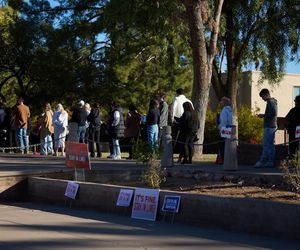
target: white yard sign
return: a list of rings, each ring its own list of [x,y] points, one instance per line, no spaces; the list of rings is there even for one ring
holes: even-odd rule
[[[154,221],[156,220],[156,216],[158,204],[159,196],[159,189],[152,189],[136,188],[134,198],[131,217],[133,218]]]
[[[75,182],[69,181],[66,188],[65,195],[67,197],[72,198],[70,199],[75,199],[79,186],[80,185]]]
[[[224,138],[230,139],[232,135],[232,129],[231,127],[225,128],[227,127],[222,127],[221,130],[221,137]]]
[[[121,206],[128,207],[130,206],[130,204],[133,194],[133,190],[127,189],[121,189],[119,193],[118,199],[117,202],[117,206]]]

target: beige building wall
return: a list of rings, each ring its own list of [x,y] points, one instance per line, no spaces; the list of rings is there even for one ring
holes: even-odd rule
[[[294,87],[300,87],[300,74],[286,74],[278,85],[270,85],[267,80],[260,84],[259,82],[261,71],[248,71],[243,73],[239,84],[238,95],[238,107],[241,107],[241,105],[247,106],[251,108],[253,112],[258,108],[260,111],[257,113],[264,113],[266,105],[266,103],[260,98],[259,93],[261,89],[265,88],[269,89],[271,96],[275,98],[278,102],[278,117],[285,117],[291,108],[294,107]],[[217,98],[213,90],[211,90],[210,99],[211,107],[214,111],[218,103]],[[276,144],[283,143],[286,139],[283,130],[276,132]]]
[[[252,77],[251,100],[251,108],[259,107],[262,113],[265,109],[265,102],[259,97],[259,93],[261,89],[265,88],[269,89],[271,96],[275,98],[278,102],[278,117],[285,117],[291,108],[294,107],[294,87],[300,87],[300,74],[286,74],[283,78],[278,85],[272,86],[266,81],[261,84],[258,83],[260,75],[260,72],[255,71],[251,72]]]

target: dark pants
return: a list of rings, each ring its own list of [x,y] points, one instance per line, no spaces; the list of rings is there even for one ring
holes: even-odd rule
[[[221,137],[219,137],[220,142],[219,145],[219,154],[221,157],[222,162],[224,161],[225,149],[225,138]]]
[[[91,157],[95,157],[95,146],[96,144],[97,156],[100,157],[102,156],[101,152],[100,139],[100,129],[95,129],[89,128],[89,150],[91,153]]]
[[[184,135],[180,138],[182,139],[181,148],[181,155],[183,155],[183,163],[192,163],[192,160],[194,152],[194,140],[196,135]]]
[[[293,159],[295,155],[299,149],[298,150],[299,145],[299,141],[291,142],[294,141],[296,139],[295,136],[295,132],[291,133],[289,135],[289,158],[292,159]]]
[[[138,137],[129,137],[125,138],[125,143],[127,147],[129,155],[129,157],[127,158],[132,159],[133,157],[133,148],[134,144],[136,144],[138,140]]]

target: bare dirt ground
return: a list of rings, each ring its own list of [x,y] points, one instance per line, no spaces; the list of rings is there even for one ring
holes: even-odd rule
[[[268,188],[256,186],[247,186],[247,185],[225,182],[216,182],[202,181],[200,182],[192,179],[176,178],[168,178],[166,182],[161,185],[161,190],[170,190],[180,192],[186,192],[196,194],[217,196],[226,197],[235,197],[244,198],[259,199],[275,201],[286,202],[300,204],[300,194],[295,193],[295,192],[280,190],[276,188]],[[140,182],[127,182],[109,183],[111,184],[122,185],[134,187],[146,187]]]

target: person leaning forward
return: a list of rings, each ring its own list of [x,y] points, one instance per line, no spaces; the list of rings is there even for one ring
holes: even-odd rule
[[[275,153],[275,144],[274,146],[275,133],[277,129],[277,115],[278,109],[277,104],[277,100],[271,97],[268,89],[262,89],[259,94],[262,99],[267,103],[266,107],[265,112],[264,114],[258,114],[258,117],[264,119],[264,125],[263,146],[263,150],[259,160],[256,163],[254,167],[256,168],[269,167],[273,167],[274,165]]]

